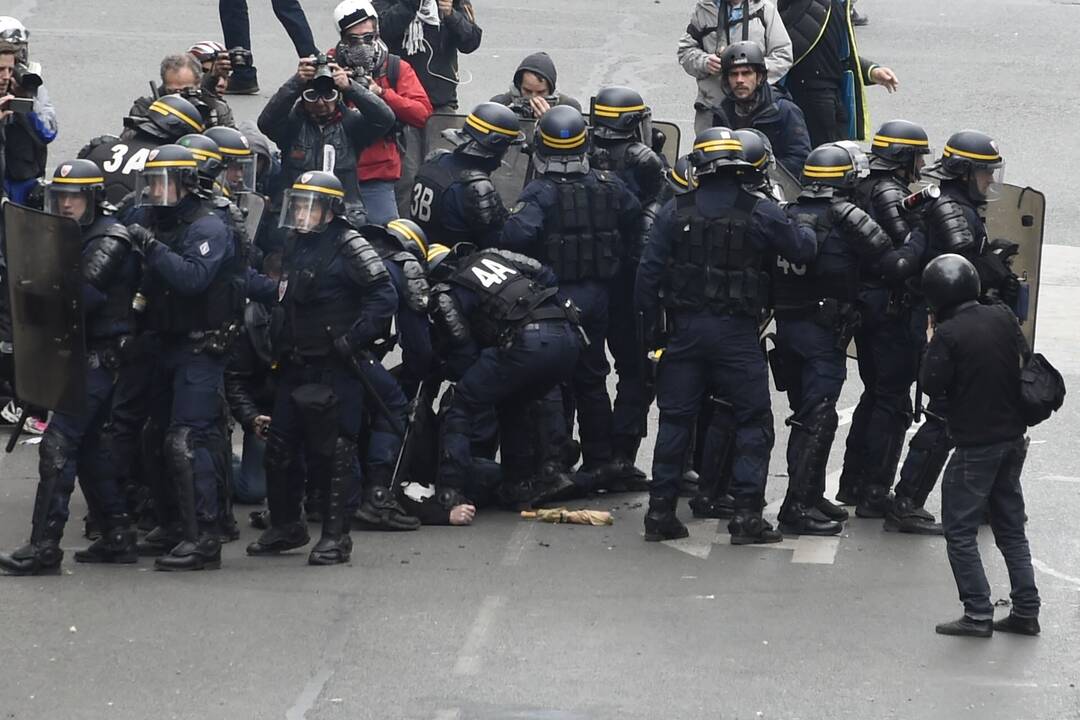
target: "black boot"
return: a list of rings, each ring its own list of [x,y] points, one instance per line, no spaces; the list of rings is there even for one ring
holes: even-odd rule
[[[938,624],[934,630],[939,634],[957,636],[988,638],[992,636],[994,628],[992,620],[977,620],[964,615],[960,619],[946,623]]]
[[[993,621],[993,631],[1033,636],[1040,635],[1041,629],[1037,617],[1020,617],[1012,613],[1008,617],[1001,620]]]
[[[686,470],[680,478],[679,491],[681,497],[695,497],[701,492],[700,487],[700,477],[699,473],[691,468]]]
[[[63,552],[59,545],[63,531],[63,525],[55,521],[48,521],[39,529],[31,532],[31,541],[8,554],[0,553],[0,569],[6,574],[16,576],[60,575]]]
[[[689,505],[695,518],[729,519],[735,516],[734,498],[729,494],[725,494],[715,498],[711,498],[704,494],[700,493],[689,501]]]
[[[367,529],[394,531],[411,531],[419,529],[421,525],[420,519],[409,515],[401,505],[391,491],[384,487],[378,486],[371,486],[365,494],[365,499],[356,512],[354,518],[361,526]]]
[[[345,507],[347,492],[352,473],[352,463],[356,455],[356,445],[352,441],[339,437],[335,444],[331,478],[327,485],[323,510],[323,520],[321,537],[309,554],[308,564],[323,566],[347,563],[351,557],[352,543],[350,535],[350,519]]]
[[[190,438],[190,429],[181,427],[166,434],[166,462],[170,478],[175,486],[181,541],[168,552],[155,560],[155,570],[166,571],[189,571],[221,568],[219,532],[217,517],[200,525],[195,508],[194,450]]]
[[[272,525],[260,535],[258,539],[247,546],[246,553],[253,556],[273,555],[306,546],[311,541],[305,523],[298,521],[279,525]]]
[[[648,511],[644,519],[644,537],[646,541],[652,542],[685,538],[689,535],[688,529],[678,518],[676,512],[677,498],[650,497]]]
[[[643,492],[648,490],[648,485],[645,473],[633,465],[630,460],[620,457],[616,457],[607,463],[596,468],[592,473],[594,477],[592,485],[596,490],[604,490],[610,493]]]
[[[842,507],[833,503],[826,498],[821,498],[814,507],[829,519],[838,522],[843,522],[849,519],[849,512]]]
[[[529,504],[533,506],[564,501],[584,497],[587,493],[588,487],[581,486],[574,482],[570,474],[562,471],[550,463],[546,463],[537,475],[529,481],[528,485],[530,489]]]
[[[137,562],[138,556],[136,544],[136,532],[131,526],[129,517],[125,514],[106,517],[106,528],[101,538],[94,542],[87,548],[74,553],[75,561],[81,563],[128,564]]]
[[[205,528],[196,541],[183,540],[166,554],[156,559],[154,565],[156,571],[192,571],[208,569],[219,569],[221,565],[221,544],[218,537],[219,533],[215,523],[210,523]]]
[[[225,93],[231,95],[252,95],[257,94],[261,91],[258,84],[256,68],[253,66],[243,73],[237,72],[233,72],[228,82]]]
[[[854,513],[860,518],[875,519],[883,518],[892,505],[892,497],[887,486],[867,483],[862,489],[862,495]]]
[[[764,505],[764,498],[759,496],[736,496],[735,501],[736,511],[734,517],[728,522],[728,530],[731,536],[731,544],[736,545],[777,543],[783,541],[783,535],[772,527],[770,523],[764,520],[761,512]]]
[[[179,523],[173,523],[166,526],[159,525],[150,530],[141,541],[136,542],[137,555],[145,557],[156,557],[166,553],[183,540]]]
[[[885,531],[938,536],[943,535],[942,526],[937,522],[932,514],[920,507],[915,507],[914,502],[911,498],[896,496],[885,515],[884,526]]]
[[[831,520],[816,507],[808,506],[794,499],[788,498],[785,502],[778,517],[779,529],[782,533],[798,535],[831,536],[839,534],[843,528],[842,523]]]
[[[846,486],[841,485],[834,499],[841,505],[848,506],[854,506],[858,504],[859,500],[859,487],[854,485]]]

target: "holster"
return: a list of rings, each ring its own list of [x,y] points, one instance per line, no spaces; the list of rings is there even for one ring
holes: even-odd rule
[[[792,365],[789,361],[790,356],[779,348],[776,342],[776,337],[774,333],[769,333],[762,337],[761,344],[762,349],[766,356],[777,391],[787,391],[792,385],[791,381]],[[772,342],[773,347],[770,351],[767,347],[768,340]]]
[[[290,397],[301,418],[309,447],[316,455],[326,458],[332,457],[338,434],[338,420],[337,415],[339,400],[330,386],[322,384],[304,384],[292,391]]]

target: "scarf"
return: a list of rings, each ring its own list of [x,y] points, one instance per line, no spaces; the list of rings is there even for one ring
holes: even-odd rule
[[[422,52],[424,44],[424,26],[428,25],[436,28],[440,27],[440,19],[436,0],[421,0],[419,8],[417,12],[406,31],[403,43],[403,47],[406,55],[415,55]]]

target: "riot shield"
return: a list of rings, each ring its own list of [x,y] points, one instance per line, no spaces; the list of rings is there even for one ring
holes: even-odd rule
[[[254,244],[256,236],[266,209],[266,199],[258,193],[244,193],[238,196],[237,204],[245,214],[244,230],[248,244]]]
[[[674,165],[679,156],[680,148],[681,131],[677,125],[670,122],[653,120],[651,124],[654,130],[658,130],[662,132],[664,137],[664,143],[660,153],[665,159],[669,168]]]
[[[127,140],[108,135],[97,138],[80,151],[79,157],[92,160],[100,167],[105,178],[106,196],[110,203],[119,204],[126,195],[134,190],[135,175],[142,170],[151,150],[161,145],[158,139],[139,134]]]
[[[794,202],[798,197],[802,189],[800,182],[788,170],[778,163],[774,163],[770,170],[769,174],[771,181],[782,191],[782,200],[788,202]]]
[[[521,145],[513,145],[506,153],[499,168],[491,174],[492,180],[504,203],[508,205],[515,203],[526,183],[532,177],[530,157],[525,147]],[[465,115],[449,114],[434,114],[429,119],[424,131],[424,143],[423,154],[425,158],[431,152],[438,149],[452,150],[455,144],[443,135],[446,130],[460,130],[465,122]],[[527,141],[531,140],[535,124],[535,120],[521,120],[521,129]]]
[[[1033,348],[1035,339],[1039,277],[1044,228],[1045,194],[1032,188],[1005,184],[997,201],[985,205],[984,216],[989,241],[1001,239],[1018,243],[1020,247],[1018,254],[1012,258],[1011,269],[1019,277],[1021,285],[1020,298],[1016,309],[1025,337]]]
[[[28,405],[71,413],[83,412],[86,400],[86,357],[82,307],[81,233],[75,221],[10,203],[4,207],[4,217],[16,376],[16,392],[20,400]]]

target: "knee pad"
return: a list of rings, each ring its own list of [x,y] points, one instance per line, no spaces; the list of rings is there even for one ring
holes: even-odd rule
[[[43,476],[50,473],[58,473],[72,456],[75,448],[73,442],[59,431],[54,431],[51,426],[46,431],[42,439],[39,452],[39,470]]]

